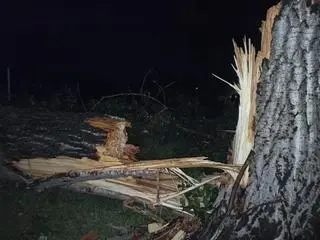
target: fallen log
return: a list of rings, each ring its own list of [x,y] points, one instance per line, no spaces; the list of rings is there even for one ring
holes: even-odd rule
[[[201,185],[219,180],[219,176],[215,176],[201,183],[182,172],[179,168],[193,168],[202,167],[217,168],[229,173],[238,172],[241,166],[237,165],[232,166],[207,160],[206,157],[192,157],[142,161],[137,161],[135,154],[139,151],[139,147],[127,143],[128,137],[126,129],[131,127],[131,123],[121,118],[104,115],[98,116],[92,113],[67,113],[43,111],[36,111],[29,109],[18,109],[10,107],[0,107],[0,154],[1,162],[20,178],[33,188],[40,190],[56,186],[69,188],[77,191],[96,194],[123,199],[133,199],[155,205],[160,205],[172,208],[182,212],[181,200],[186,192],[192,190]]]
[[[0,140],[2,144],[2,150],[8,162],[25,158],[29,159],[38,157],[49,158],[53,158],[59,156],[65,156],[79,158],[85,157],[93,160],[97,160],[101,159],[101,155],[111,156],[120,159],[135,158],[134,154],[139,152],[139,148],[130,144],[126,144],[128,139],[127,136],[126,128],[131,127],[131,123],[121,118],[107,115],[98,116],[94,113],[80,113],[60,112],[38,111],[27,109],[19,109],[11,107],[4,107],[0,106]],[[102,150],[96,146],[104,146]]]

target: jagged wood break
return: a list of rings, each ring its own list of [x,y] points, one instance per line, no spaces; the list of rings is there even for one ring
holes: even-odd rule
[[[224,239],[319,239],[319,226],[314,225],[314,219],[320,217],[320,136],[320,56],[320,6],[316,4],[308,7],[305,0],[287,0],[281,2],[280,14],[275,20],[272,32],[272,40],[269,60],[263,62],[260,80],[257,91],[257,118],[255,142],[255,158],[244,202],[244,212],[234,216],[234,220],[229,222],[223,235]],[[214,215],[211,222],[206,228],[206,233],[201,239],[210,239],[215,232]]]

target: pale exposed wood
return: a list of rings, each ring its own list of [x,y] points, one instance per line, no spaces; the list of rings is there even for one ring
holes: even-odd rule
[[[89,159],[79,159],[60,156],[60,157],[49,159],[40,158],[30,159],[22,159],[19,161],[12,162],[13,166],[21,171],[33,176],[34,178],[45,177],[55,174],[64,173],[71,171],[88,171],[119,170],[130,171],[130,170],[134,171],[151,169],[174,168],[194,168],[203,167],[221,169],[230,172],[238,172],[242,165],[235,165],[225,164],[208,160],[204,157],[175,158],[171,159],[153,160],[128,163],[120,163],[116,158],[108,157],[109,161],[93,161]]]
[[[104,143],[103,150],[98,152],[100,157],[99,159],[104,161],[108,161],[108,158],[104,160],[104,156],[109,156],[114,157],[120,159],[124,159],[135,160],[135,153],[139,152],[139,148],[132,145],[127,146],[128,136],[126,129],[127,127],[131,127],[131,123],[127,121],[122,119],[102,117],[89,118],[91,119],[86,120],[87,123],[96,128],[101,129],[106,132],[107,136]]]
[[[280,2],[279,4],[270,8],[267,12],[266,20],[262,22],[261,30],[262,34],[261,43],[261,50],[256,54],[255,49],[249,39],[248,43],[244,39],[244,49],[239,48],[234,41],[236,70],[238,77],[241,91],[239,91],[240,99],[238,122],[233,144],[232,158],[234,164],[243,164],[254,145],[254,141],[256,124],[256,99],[257,85],[260,80],[261,68],[263,59],[267,58],[268,59],[270,55],[271,42],[272,38],[272,25],[273,27],[275,17],[279,14],[280,8]],[[249,179],[249,171],[247,170],[244,174],[243,178],[241,181],[241,186],[243,187],[247,186]],[[233,174],[234,180],[237,174]]]
[[[258,53],[259,61],[263,62],[263,59],[269,59],[270,57],[270,53],[272,37],[272,30],[274,23],[275,19],[279,14],[281,6],[281,5],[280,1],[278,4],[269,8],[266,15],[266,19],[262,22],[260,30],[261,32],[261,49]]]

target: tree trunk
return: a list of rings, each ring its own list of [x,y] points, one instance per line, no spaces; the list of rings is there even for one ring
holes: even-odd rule
[[[146,170],[141,170],[133,168],[128,170],[120,167],[116,168],[114,167],[109,169],[110,165],[115,165],[127,162],[131,162],[135,160],[135,154],[139,151],[139,147],[127,143],[128,138],[126,128],[131,127],[131,123],[122,119],[115,117],[105,116],[97,117],[92,113],[85,113],[81,114],[43,111],[35,111],[28,109],[18,109],[10,107],[0,107],[0,177],[6,178],[11,177],[22,180],[29,183],[36,179],[40,181],[34,181],[38,187],[45,186],[49,187],[69,184],[73,182],[106,178],[117,178],[121,176],[138,176],[151,174]]]
[[[106,136],[106,133],[100,129],[95,128],[86,123],[86,119],[97,116],[93,114],[82,114],[42,111],[36,111],[28,109],[19,109],[11,107],[0,107],[0,138],[6,162],[27,158],[29,159],[38,157],[51,158],[61,156],[78,157],[76,158],[87,157],[93,159],[97,159],[95,145],[104,144]]]
[[[234,214],[228,217],[228,221],[224,221],[224,231],[216,239],[256,239],[316,239],[320,237],[316,232],[319,227],[320,205],[320,5],[316,4],[309,7],[305,0],[288,0],[282,2],[280,13],[274,25],[270,60],[263,63],[262,73],[257,92],[257,114],[255,144],[255,162],[251,164],[250,183],[246,190],[242,213]],[[221,222],[221,209],[226,199],[221,198],[219,203],[220,208],[213,213],[211,220],[199,238],[203,239],[211,239]],[[318,227],[314,222],[318,220]]]

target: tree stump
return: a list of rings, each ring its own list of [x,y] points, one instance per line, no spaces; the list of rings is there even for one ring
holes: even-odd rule
[[[316,223],[319,222],[320,209],[320,105],[320,6],[317,1],[295,0],[281,1],[280,13],[273,26],[270,53],[270,58],[264,59],[260,81],[257,91],[257,111],[255,145],[255,160],[251,166],[250,182],[245,192],[243,202],[240,203],[241,211],[235,211],[230,215],[225,217],[222,225],[220,224],[221,214],[225,200],[225,195],[221,195],[216,204],[216,208],[210,220],[200,235],[199,239],[316,239],[320,237]]]

